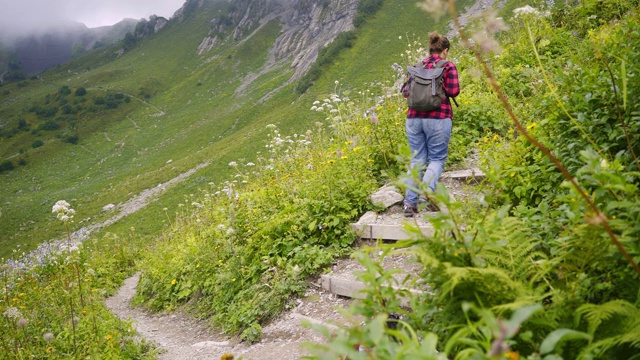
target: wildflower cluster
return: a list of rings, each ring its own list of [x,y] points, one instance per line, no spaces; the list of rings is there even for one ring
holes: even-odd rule
[[[67,223],[72,220],[75,213],[75,210],[71,208],[70,204],[63,200],[61,200],[56,202],[52,209],[52,213],[56,214],[56,217],[63,222]]]

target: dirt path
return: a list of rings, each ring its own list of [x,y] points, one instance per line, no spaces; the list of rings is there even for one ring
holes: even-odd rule
[[[312,288],[302,299],[297,300],[294,308],[286,312],[275,321],[263,328],[262,340],[256,344],[250,345],[216,331],[207,326],[206,322],[195,319],[189,315],[180,312],[172,313],[151,313],[139,308],[131,307],[130,302],[135,294],[140,274],[136,274],[125,280],[124,284],[114,296],[106,300],[106,305],[115,315],[124,320],[131,320],[140,336],[155,343],[162,352],[158,358],[162,360],[191,360],[220,359],[223,354],[231,353],[237,358],[260,360],[288,360],[299,359],[309,353],[304,346],[305,342],[322,342],[323,338],[313,331],[302,326],[301,321],[306,320],[313,322],[321,322],[328,325],[342,320],[336,308],[346,307],[351,301]]]
[[[337,309],[347,307],[352,300],[340,297],[320,289],[320,280],[314,282],[305,296],[292,302],[291,308],[271,323],[263,327],[261,342],[252,345],[240,342],[238,338],[229,336],[213,329],[206,323],[180,311],[173,313],[152,313],[140,308],[131,307],[130,302],[135,294],[140,275],[136,274],[124,282],[117,294],[106,300],[106,304],[116,316],[124,320],[131,320],[139,336],[155,343],[161,353],[159,358],[163,360],[218,359],[225,354],[232,354],[237,358],[260,360],[288,360],[299,359],[309,354],[304,343],[321,343],[325,340],[314,331],[301,325],[303,320],[324,324],[328,326],[344,325],[345,321]],[[464,182],[453,178],[453,172],[443,174],[442,182],[456,199],[469,197],[472,193]],[[385,258],[392,263],[391,268],[404,269],[409,273],[416,271],[414,263],[402,255]],[[355,260],[346,258],[336,261],[332,269],[335,273],[346,272],[361,267]],[[398,205],[390,208],[383,216],[390,218],[398,217],[397,222],[405,220]],[[376,241],[365,245],[374,246]]]

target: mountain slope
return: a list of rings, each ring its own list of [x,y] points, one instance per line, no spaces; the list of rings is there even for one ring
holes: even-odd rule
[[[429,22],[428,16],[416,9],[414,0],[385,1],[382,9],[357,30],[357,38],[352,47],[343,49],[332,63],[324,67],[322,75],[307,93],[300,96],[294,92],[295,59],[274,57],[274,47],[290,25],[276,18],[268,11],[236,39],[237,31],[229,29],[223,41],[198,55],[198,49],[212,33],[212,21],[224,14],[231,17],[233,6],[223,1],[188,1],[177,19],[169,23],[163,30],[135,42],[130,49],[121,54],[118,47],[99,49],[82,58],[46,72],[37,79],[4,87],[0,97],[0,119],[3,129],[17,129],[23,117],[31,130],[1,137],[0,156],[17,164],[15,169],[2,173],[1,206],[2,255],[8,256],[14,245],[21,244],[23,249],[31,249],[41,241],[59,236],[63,228],[51,221],[50,207],[59,199],[70,201],[77,210],[76,226],[104,220],[111,215],[102,211],[104,205],[120,203],[145,189],[152,187],[204,162],[211,163],[189,182],[168,193],[150,207],[116,226],[127,229],[134,224],[141,234],[157,234],[166,216],[162,208],[175,209],[184,196],[196,192],[210,181],[219,182],[229,176],[228,163],[233,160],[250,161],[256,158],[265,141],[264,126],[273,122],[288,134],[304,131],[321,118],[308,110],[315,99],[334,90],[337,79],[344,88],[362,89],[369,82],[392,77],[391,64],[403,61],[400,55],[406,47],[407,37],[422,39],[432,30],[446,31],[444,19],[439,26]],[[65,85],[73,92],[61,100],[73,103],[76,99],[74,92],[80,87],[87,89],[86,102],[93,103],[93,109],[58,120],[62,128],[51,132],[36,129],[47,121],[27,111],[35,104],[48,107]],[[106,98],[122,94],[130,100],[111,110],[95,103],[97,97]],[[278,5],[294,4],[312,6],[312,1],[273,1]],[[62,141],[75,133],[78,141],[75,145]],[[43,146],[32,147],[38,140],[43,140]],[[297,36],[312,38],[304,32]]]

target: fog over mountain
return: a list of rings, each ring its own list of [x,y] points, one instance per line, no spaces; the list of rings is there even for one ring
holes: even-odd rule
[[[79,22],[90,28],[114,24],[126,18],[142,19],[154,15],[169,18],[182,6],[185,0],[111,0],[107,1],[99,0],[0,0],[0,39],[5,41],[20,36],[42,33],[71,22]]]

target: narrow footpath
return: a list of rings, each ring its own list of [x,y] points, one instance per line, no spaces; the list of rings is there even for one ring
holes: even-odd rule
[[[363,267],[350,257],[334,261],[330,274],[324,274],[312,282],[305,296],[292,302],[291,307],[278,318],[263,327],[261,340],[256,344],[241,343],[237,337],[232,337],[216,331],[204,321],[196,319],[189,314],[179,311],[172,313],[152,313],[138,307],[131,307],[130,303],[135,294],[140,275],[136,274],[127,279],[116,294],[106,300],[106,304],[117,317],[132,322],[140,337],[154,343],[160,351],[159,360],[219,359],[225,354],[232,354],[236,358],[259,360],[289,360],[298,359],[310,354],[305,344],[312,343],[322,343],[326,340],[319,334],[303,325],[303,323],[320,323],[331,328],[348,324],[339,312],[362,296],[357,292],[364,287],[355,274]],[[393,186],[387,186],[371,196],[373,201],[377,197],[389,208],[383,213],[367,213],[352,227],[361,237],[360,246],[374,246],[378,240],[396,241],[407,237],[402,225],[407,219],[402,216],[401,202],[403,197]],[[476,169],[444,173],[441,180],[455,200],[474,195],[470,185],[484,175]],[[381,266],[388,268],[401,269],[404,274],[417,274],[421,269],[404,254],[386,256]],[[428,220],[433,214],[423,210],[415,219],[424,233],[428,235],[432,229]],[[378,253],[374,250],[372,256],[377,257]],[[429,291],[428,288],[416,291]]]

